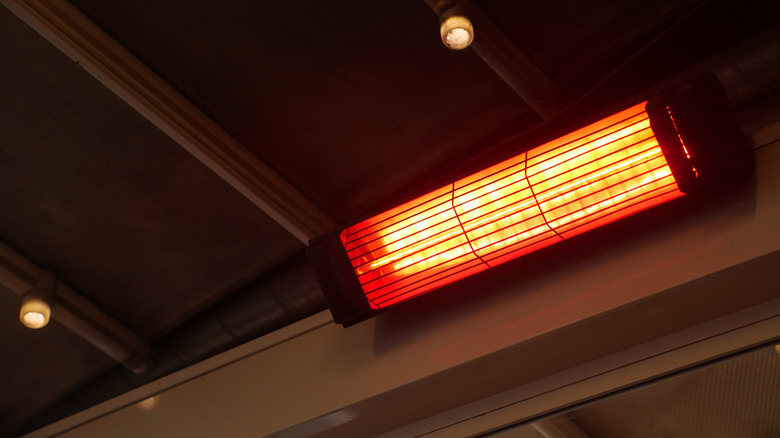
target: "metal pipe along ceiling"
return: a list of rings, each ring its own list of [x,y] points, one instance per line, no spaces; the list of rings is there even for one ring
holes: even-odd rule
[[[710,72],[716,75],[726,90],[733,108],[737,111],[756,104],[780,91],[780,69],[777,68],[780,64],[780,25],[769,29],[760,34],[753,37],[738,45],[724,51],[659,85],[659,89],[668,84],[678,83],[706,72]]]

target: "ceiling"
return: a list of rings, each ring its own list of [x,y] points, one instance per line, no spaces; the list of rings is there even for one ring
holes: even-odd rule
[[[686,1],[474,1],[497,32],[551,83],[559,112],[542,116],[476,50],[450,51],[440,43],[436,13],[423,0],[302,2],[73,0],[52,2],[99,29],[123,51],[107,45],[108,60],[133,58],[172,93],[158,96],[160,108],[170,100],[187,102],[185,114],[207,128],[188,142],[209,143],[211,133],[222,135],[235,168],[268,169],[261,175],[273,181],[269,196],[298,202],[332,227],[348,224],[515,153],[521,146],[552,137],[606,109],[643,96],[663,81],[778,24],[769,2]],[[9,284],[0,284],[0,389],[0,436],[17,436],[325,308],[323,299],[303,256],[304,240],[250,191],[187,147],[176,132],[161,126],[157,112],[146,110],[57,47],[17,15],[23,0],[2,0],[0,22],[0,241],[33,265],[53,272],[56,278],[141,339],[152,351],[147,371],[134,374],[55,319],[44,329],[31,331],[17,322],[21,299]],[[754,85],[761,90],[748,105],[774,95],[777,86]],[[309,237],[331,230],[321,225]]]

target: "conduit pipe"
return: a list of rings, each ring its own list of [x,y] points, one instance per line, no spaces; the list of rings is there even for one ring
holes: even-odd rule
[[[150,350],[145,340],[117,321],[62,282],[56,280],[53,300],[51,306],[51,317],[99,349],[134,373],[143,373],[150,365]],[[35,287],[36,281],[48,272],[14,250],[4,243],[0,241],[0,283],[19,296],[23,296]]]

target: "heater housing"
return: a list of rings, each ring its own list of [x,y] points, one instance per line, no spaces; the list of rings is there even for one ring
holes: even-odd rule
[[[521,149],[519,155],[416,198],[404,204],[312,241],[307,253],[336,323],[347,326],[371,317],[393,306],[494,266],[654,206],[752,172],[752,155],[733,117],[728,99],[716,76],[706,75],[544,144]]]

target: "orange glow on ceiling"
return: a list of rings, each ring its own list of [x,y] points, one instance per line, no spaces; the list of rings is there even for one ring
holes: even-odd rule
[[[371,308],[379,309],[410,298],[562,240],[683,195],[679,189],[652,130],[642,103],[437,190],[344,230],[340,237]]]

